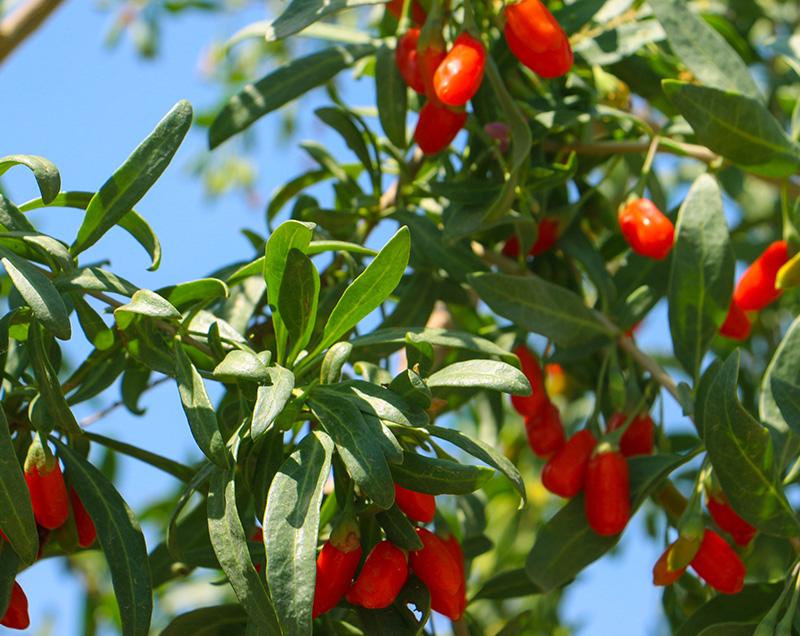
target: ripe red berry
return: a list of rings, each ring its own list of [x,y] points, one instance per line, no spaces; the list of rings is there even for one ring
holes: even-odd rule
[[[722,530],[731,534],[736,544],[742,546],[749,544],[758,530],[746,521],[732,509],[728,500],[723,491],[715,493],[707,492],[707,507],[713,519]]]
[[[406,84],[415,91],[420,94],[424,94],[425,88],[420,71],[418,63],[418,54],[417,45],[420,33],[419,28],[411,28],[404,35],[399,38],[395,51],[395,59],[398,69]]]
[[[424,154],[429,155],[437,154],[449,146],[466,122],[467,114],[464,110],[458,111],[438,103],[434,100],[430,100],[421,108],[414,135],[414,139]]]
[[[545,217],[539,222],[537,238],[528,253],[528,257],[534,257],[551,249],[558,242],[562,230],[561,223],[558,219]],[[503,254],[512,258],[517,258],[519,254],[519,240],[516,235],[512,235],[505,243],[502,249]]]
[[[674,227],[672,223],[650,200],[642,198],[632,202],[625,206],[618,216],[619,224],[623,235],[633,251],[640,255],[658,260],[662,260],[668,255],[674,242]]]
[[[428,523],[432,521],[435,514],[436,506],[435,495],[420,493],[406,489],[399,485],[395,484],[395,501],[400,509],[410,519],[422,523]]]
[[[623,531],[630,516],[630,495],[628,465],[626,459],[619,451],[608,449],[597,451],[590,460],[587,468],[585,480],[585,511],[588,523],[593,530],[603,536],[611,536]]]
[[[78,534],[78,545],[83,548],[87,548],[91,546],[96,539],[97,534],[95,526],[76,491],[70,485],[70,500]]]
[[[505,38],[511,51],[520,62],[538,75],[547,79],[563,76],[569,71],[573,64],[574,59],[573,52],[565,34],[557,48],[541,52],[536,51],[528,47],[526,42],[516,35],[508,22],[504,29]]]
[[[718,591],[727,594],[736,594],[742,590],[746,571],[744,564],[739,556],[724,539],[711,530],[706,530],[697,553],[691,562],[691,566],[706,583]]]
[[[558,408],[547,399],[545,403],[537,414],[525,417],[525,428],[530,447],[537,456],[545,459],[550,457],[565,445],[565,434]]]
[[[631,422],[619,442],[621,453],[626,457],[653,454],[655,426],[649,414],[645,413],[644,415],[637,415]],[[611,432],[621,427],[628,420],[628,415],[619,412],[611,416],[606,424],[607,432]]]
[[[371,609],[377,609],[386,607],[392,604],[408,578],[408,566],[405,553],[399,548],[387,540],[383,540],[374,547],[367,557],[357,580],[350,586],[345,595],[348,602]]]
[[[653,584],[657,586],[666,586],[671,585],[676,581],[684,574],[686,567],[673,571],[669,569],[668,561],[670,552],[674,544],[668,547],[655,564],[653,570]]]
[[[479,88],[483,78],[486,58],[486,51],[483,45],[479,40],[464,32],[458,36],[453,46],[435,70],[433,81],[433,85],[436,97],[444,103],[453,106],[459,106],[465,104],[472,98]]]
[[[570,498],[578,494],[584,487],[586,471],[590,458],[597,442],[593,434],[587,428],[573,435],[553,456],[543,467],[541,477],[542,483],[547,490],[561,497]]]
[[[30,493],[33,510],[36,521],[45,528],[53,530],[61,526],[67,519],[69,515],[69,498],[61,469],[57,460],[53,469],[45,473],[40,473],[39,468],[33,463],[26,466],[25,473],[26,482]]]
[[[528,380],[532,388],[532,393],[528,396],[523,396],[511,395],[511,401],[512,405],[519,414],[525,416],[532,416],[538,414],[548,399],[544,390],[544,383],[541,366],[530,350],[525,345],[520,345],[512,351],[520,360],[522,372]]]
[[[783,291],[775,288],[776,279],[778,271],[788,260],[787,242],[781,240],[773,243],[754,261],[741,277],[734,293],[734,299],[744,311],[761,310],[781,296]]]
[[[409,567],[426,586],[431,589],[435,588],[448,595],[456,593],[461,583],[461,569],[448,548],[438,536],[424,528],[415,528],[416,532],[423,544],[423,549],[409,552]]]
[[[360,544],[350,552],[345,552],[334,546],[330,541],[326,541],[317,559],[315,588],[312,612],[313,619],[335,607],[344,596],[350,586],[361,558],[362,550]]]
[[[26,596],[20,585],[15,581],[13,585],[9,605],[5,613],[0,621],[0,625],[10,628],[22,630],[28,628],[30,624],[30,620],[28,610],[28,601]]]
[[[751,324],[749,319],[744,311],[740,306],[735,299],[732,299],[725,320],[719,330],[719,334],[725,337],[737,340],[744,340],[749,337],[751,330]]]
[[[448,617],[450,620],[455,621],[461,618],[467,606],[466,585],[464,566],[463,555],[460,545],[454,535],[451,535],[447,538],[442,540],[444,544],[458,565],[460,574],[460,585],[454,594],[447,594],[438,588],[429,588],[431,596],[431,608],[436,611]]]
[[[418,0],[412,0],[411,9],[411,16],[412,20],[417,27],[421,26],[426,22],[427,15],[424,9]],[[402,14],[403,4],[404,4],[403,0],[391,0],[386,5],[386,9],[397,19],[399,20]]]
[[[515,4],[508,4],[505,8],[505,15],[507,22],[504,29],[505,36],[510,49],[520,62],[542,77],[553,78],[566,74],[573,65],[573,56],[569,40],[561,27],[549,11],[540,0],[524,0]]]

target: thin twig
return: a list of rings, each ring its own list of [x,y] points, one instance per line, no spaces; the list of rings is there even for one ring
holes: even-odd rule
[[[64,0],[28,0],[0,21],[0,63],[19,46],[28,36],[32,34]]]

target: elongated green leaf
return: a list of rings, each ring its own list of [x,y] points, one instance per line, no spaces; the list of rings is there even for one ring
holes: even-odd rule
[[[257,356],[250,352],[239,349],[234,349],[228,353],[224,359],[213,371],[215,378],[224,381],[235,381],[240,378],[257,382],[262,382],[269,381],[271,376],[268,369]]]
[[[315,353],[325,349],[343,336],[383,302],[397,286],[408,263],[410,244],[410,235],[408,229],[403,227],[394,235],[374,259],[346,290],[334,308],[325,326],[321,341],[315,348]]]
[[[526,570],[532,581],[543,589],[545,593],[561,587],[589,565],[601,557],[619,541],[621,533],[610,537],[598,535],[589,527],[584,510],[584,497],[582,493],[570,501],[538,531],[534,545],[526,561]],[[631,486],[631,509],[633,513],[668,474],[689,460],[692,456],[657,455],[632,457],[628,460]]]
[[[104,350],[110,348],[114,343],[115,339],[114,334],[99,315],[84,298],[82,294],[72,294],[72,300],[82,329],[87,339],[99,350]]]
[[[394,503],[394,487],[392,477],[381,446],[372,434],[358,409],[344,396],[331,393],[326,390],[317,390],[312,393],[308,403],[312,411],[335,444],[338,452],[356,483],[380,508],[387,509]]]
[[[773,459],[773,448],[769,430],[761,426],[744,408],[739,402],[737,394],[737,384],[739,365],[739,351],[735,350],[726,360],[712,384],[706,401],[704,438],[714,470],[733,509],[748,522],[765,533],[791,537],[800,536],[800,524],[780,485]]]
[[[115,594],[119,606],[123,636],[146,636],[149,632],[153,601],[147,551],[143,533],[133,513],[108,479],[96,468],[75,451],[57,440],[53,440],[69,474],[70,482],[75,489],[96,527],[98,540],[108,562]]]
[[[669,319],[675,356],[695,381],[699,378],[700,366],[710,344],[726,317],[733,289],[735,260],[729,236],[718,185],[710,175],[703,175],[695,181],[679,211],[675,242],[672,252],[669,291]]]
[[[157,270],[161,261],[161,244],[150,226],[135,210],[130,210],[116,224],[128,232],[149,254],[152,262],[148,270],[153,271]],[[20,210],[26,212],[30,210],[42,208],[46,206],[71,208],[86,210],[94,195],[93,192],[71,191],[59,193],[51,202],[47,203],[42,199],[35,199],[20,206]]]
[[[485,360],[471,360],[451,364],[427,378],[426,382],[430,388],[443,386],[456,387],[476,387],[495,390],[517,395],[530,395],[530,385],[523,373],[514,367],[504,362]]]
[[[275,476],[269,491],[263,527],[269,529],[266,534],[267,576],[275,609],[284,634],[311,635],[311,614],[315,585],[316,563],[316,547],[320,516],[320,506],[324,485],[328,478],[334,444],[326,434],[312,430],[289,457]]]
[[[653,20],[640,20],[638,21],[627,21],[613,28],[605,29],[595,37],[582,39],[574,48],[575,56],[590,65],[609,66],[631,56],[651,43],[663,40],[667,36],[659,23]]]
[[[391,143],[399,149],[405,149],[406,143],[407,87],[398,69],[395,59],[394,51],[384,44],[378,50],[376,57],[376,69],[375,73],[377,104],[379,119],[384,132]]]
[[[430,426],[427,430],[431,435],[445,440],[457,446],[470,455],[488,464],[506,476],[520,495],[523,505],[526,500],[526,492],[523,478],[513,463],[498,450],[480,440],[471,437],[457,430],[435,426]]]
[[[20,564],[20,556],[14,551],[9,543],[4,541],[0,543],[0,611],[4,617],[10,603],[13,587]]]
[[[407,426],[419,427],[427,425],[430,420],[428,414],[416,404],[408,400],[402,396],[384,387],[361,380],[350,380],[333,385],[330,390],[345,395],[361,412],[373,415],[379,419]]]
[[[18,255],[29,260],[33,260],[44,263],[55,273],[62,271],[70,272],[74,265],[72,258],[64,244],[49,236],[33,231],[9,231],[0,233],[0,243],[12,250]]]
[[[332,240],[312,240],[306,252],[309,256],[330,251],[342,251],[356,254],[360,254],[374,257],[379,253],[361,245],[344,241]]]
[[[28,332],[27,347],[31,363],[39,388],[43,400],[49,414],[63,431],[76,435],[82,435],[83,432],[70,408],[64,395],[60,381],[47,356],[43,335],[37,320],[33,319]]]
[[[464,495],[478,490],[489,481],[494,474],[494,470],[486,467],[461,464],[450,460],[426,457],[410,452],[405,452],[402,464],[391,464],[392,477],[396,483],[410,490],[433,495],[448,494]]]
[[[139,288],[126,280],[109,272],[96,267],[87,267],[74,270],[67,275],[59,275],[54,279],[53,284],[57,290],[64,292],[69,291],[96,291],[116,293],[129,297],[133,296]]]
[[[158,290],[158,294],[167,300],[176,309],[185,309],[196,303],[205,303],[218,298],[227,298],[229,294],[228,286],[222,281],[215,278],[203,278]]]
[[[0,223],[5,229],[10,230],[36,232],[35,227],[15,205],[8,199],[0,195]]]
[[[127,455],[161,470],[184,482],[189,482],[198,472],[190,467],[170,459],[118,440],[88,432],[83,433],[89,440],[100,444],[118,452]]]
[[[783,178],[795,174],[800,168],[800,146],[789,137],[775,118],[761,103],[745,96],[716,89],[672,80],[663,80],[663,88],[668,98],[694,129],[700,143],[747,170],[765,177]]]
[[[229,604],[198,609],[182,614],[174,618],[166,628],[161,632],[160,636],[186,636],[190,634],[194,636],[245,636],[247,620],[247,614],[239,604]]]
[[[61,186],[61,181],[59,171],[53,163],[42,157],[31,155],[12,155],[0,158],[0,175],[4,174],[8,169],[16,165],[24,165],[32,170],[36,179],[43,200],[48,203],[52,201],[58,194]]]
[[[334,0],[330,1],[316,0],[293,0],[283,13],[266,28],[265,36],[267,41],[277,41],[299,32],[327,15],[341,11],[351,7],[376,4],[375,0]]]
[[[256,403],[254,409],[251,427],[251,435],[256,440],[267,431],[269,427],[282,411],[291,397],[295,384],[295,376],[291,371],[279,366],[273,366],[268,369],[272,384],[258,387]]]
[[[8,541],[24,563],[31,565],[36,561],[39,543],[30,497],[24,476],[11,439],[9,426],[5,414],[4,409],[0,406],[0,526]]]
[[[48,278],[40,271],[24,259],[19,257],[8,249],[0,247],[0,261],[4,266],[15,287],[45,328],[58,338],[62,340],[68,340],[71,336],[71,327],[66,307],[60,295]]]
[[[227,469],[230,465],[230,457],[220,431],[215,410],[207,392],[202,378],[184,351],[180,342],[176,341],[174,345],[174,371],[184,411],[187,417],[193,436],[199,447],[208,458],[217,465]]]
[[[348,147],[353,151],[369,173],[372,174],[374,170],[373,162],[361,131],[356,125],[353,116],[343,109],[335,107],[322,107],[316,109],[314,112],[323,122],[335,130],[340,134]]]
[[[784,586],[784,581],[773,583],[746,584],[740,593],[733,595],[716,595],[694,612],[676,633],[676,636],[697,636],[711,626],[729,621],[755,622],[765,615],[777,600]]]
[[[424,546],[419,536],[415,531],[415,527],[408,518],[395,503],[392,507],[377,514],[375,518],[383,529],[386,535],[386,538],[394,544],[406,550],[422,550]]]
[[[335,46],[293,61],[252,84],[248,84],[241,92],[231,98],[214,120],[209,130],[209,147],[213,149],[235,134],[247,128],[260,118],[318,86],[326,83],[341,71],[351,66],[361,58],[374,52],[376,48],[370,44]]]
[[[141,289],[134,293],[130,303],[119,307],[114,310],[115,315],[119,324],[120,318],[119,314],[124,313],[138,314],[168,320],[179,320],[182,314],[170,303],[165,298],[150,290],[145,289]],[[119,326],[123,329],[127,327],[127,323]]]
[[[800,436],[800,387],[775,377],[771,381],[772,395],[785,421],[791,430]]]
[[[498,314],[513,321],[517,325],[544,336],[563,346],[579,345],[610,338],[614,335],[584,303],[580,297],[563,287],[556,285],[534,275],[523,277],[494,273],[471,274],[468,279],[480,297]]]
[[[486,581],[471,600],[485,599],[502,600],[539,594],[545,591],[529,578],[525,568],[518,568],[496,574]]]
[[[187,541],[187,536],[180,536],[179,529],[190,523],[194,511],[181,519],[181,515],[193,496],[210,477],[217,468],[214,464],[207,462],[195,473],[187,483],[173,509],[165,533],[165,545],[171,557],[177,562],[184,562],[187,558],[184,551],[194,545],[194,541]],[[207,521],[207,514],[202,518]]]
[[[372,610],[361,607],[356,608],[358,616],[365,628],[365,634],[372,636],[420,636],[430,617],[431,605],[431,597],[428,587],[416,576],[412,574],[409,578],[392,605],[386,608]]]
[[[350,342],[343,341],[335,344],[328,351],[324,357],[320,370],[320,380],[321,384],[329,384],[338,382],[341,376],[343,366],[346,363],[353,348]]]
[[[366,424],[381,447],[388,462],[398,463],[402,463],[404,457],[402,448],[389,427],[381,420],[373,415],[362,412],[362,416]]]
[[[211,477],[208,500],[208,521],[210,538],[221,567],[228,577],[230,584],[240,603],[248,615],[249,621],[259,633],[280,636],[284,633],[281,628],[267,589],[259,577],[253,565],[236,503],[236,488],[233,472],[216,468]]]
[[[279,311],[292,343],[289,355],[289,360],[294,360],[310,341],[315,324],[320,290],[320,277],[312,261],[300,250],[293,248],[289,251],[283,277],[281,281],[281,289],[278,304]]]

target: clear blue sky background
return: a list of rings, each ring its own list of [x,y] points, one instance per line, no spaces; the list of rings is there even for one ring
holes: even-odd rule
[[[19,153],[46,156],[60,168],[64,190],[96,190],[177,101],[187,98],[198,111],[212,104],[218,89],[204,82],[197,67],[202,50],[215,38],[224,38],[252,21],[266,19],[261,7],[227,18],[196,13],[165,21],[161,55],[155,62],[141,61],[127,41],[111,52],[101,44],[110,16],[94,9],[89,1],[66,2],[33,37],[0,66],[0,156]],[[192,129],[167,172],[136,208],[149,221],[162,242],[164,256],[160,270],[148,273],[149,257],[125,232],[115,229],[81,258],[84,263],[111,258],[113,270],[140,286],[151,289],[200,277],[230,262],[250,257],[252,250],[239,228],[265,232],[262,207],[250,208],[241,196],[226,196],[211,204],[204,200],[200,182],[189,175],[188,165],[197,150],[205,146],[205,134]],[[605,558],[588,569],[568,590],[563,608],[565,620],[577,623],[583,636],[659,633],[660,590],[651,585],[651,567],[661,550],[645,537],[639,517],[630,524],[618,555]],[[142,398],[148,413],[145,418],[134,418],[122,410],[91,427],[94,432],[116,436],[182,461],[198,457],[172,382],[167,382]],[[79,586],[60,560],[51,559],[25,571],[19,578],[30,600],[33,634],[72,634],[78,631]],[[259,172],[257,188],[265,196],[309,165],[303,153],[292,146],[275,147],[280,117],[273,115],[257,123]],[[120,493],[138,511],[166,488],[178,487],[174,480],[135,462],[122,461]],[[41,230],[70,242],[80,224],[80,212],[58,208],[32,214]],[[3,178],[11,199],[19,204],[38,195],[30,172],[17,166]],[[319,90],[304,103],[299,115],[298,139],[321,137],[311,111],[326,98]],[[643,328],[640,338],[646,343],[669,347],[659,339],[664,315]],[[358,102],[374,104],[372,81],[365,81],[351,93]],[[77,410],[79,419],[108,405],[118,395],[112,390],[111,395]],[[679,413],[670,407],[668,419],[677,420]],[[86,349],[71,349],[76,360]]]

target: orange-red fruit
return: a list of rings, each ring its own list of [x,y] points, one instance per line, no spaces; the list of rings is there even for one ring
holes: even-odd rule
[[[479,40],[464,32],[457,37],[452,48],[438,66],[433,77],[433,86],[437,98],[444,103],[453,106],[459,106],[467,103],[477,91],[483,79],[486,59],[486,51],[483,45]]]
[[[414,135],[414,139],[424,154],[429,155],[437,154],[449,146],[463,126],[467,118],[466,111],[457,111],[438,103],[434,100],[429,100],[421,109]]]
[[[742,310],[748,311],[755,310],[761,310],[781,296],[782,290],[775,289],[776,278],[779,270],[788,260],[787,242],[781,240],[773,243],[753,262],[740,279],[734,293],[734,299]]]
[[[655,425],[649,414],[645,414],[634,417],[619,442],[621,452],[625,457],[652,454],[654,446]],[[613,415],[607,422],[607,432],[611,432],[621,427],[629,416],[618,412]]]
[[[737,340],[744,340],[749,337],[751,330],[751,324],[749,319],[744,311],[740,306],[735,299],[732,299],[725,320],[719,330],[719,334],[725,337]]]
[[[411,569],[424,584],[430,589],[435,588],[448,595],[454,594],[458,591],[462,578],[461,569],[446,545],[437,535],[424,528],[414,528],[424,546],[422,550],[410,551],[408,563]]]
[[[25,476],[31,499],[34,515],[37,522],[45,528],[53,530],[61,526],[67,519],[69,515],[69,497],[59,463],[55,461],[55,468],[46,474],[40,474],[38,469],[34,464],[29,467],[30,473],[26,472]]]
[[[421,26],[426,22],[427,15],[421,4],[416,0],[412,0],[411,9],[411,18],[415,25]],[[391,0],[386,5],[386,9],[397,19],[399,20],[402,14],[403,4],[404,4],[403,0]]]
[[[666,586],[671,585],[676,581],[684,574],[686,567],[673,571],[670,570],[668,564],[669,553],[673,546],[671,544],[660,557],[654,566],[653,571],[653,583],[657,586]]]
[[[560,44],[556,49],[540,52],[535,51],[528,47],[525,41],[519,38],[511,28],[509,24],[505,25],[504,32],[509,48],[517,59],[524,65],[540,76],[549,79],[565,75],[571,68],[574,60],[573,53],[565,34]]]
[[[395,501],[400,509],[410,519],[422,523],[428,523],[432,521],[435,514],[436,506],[435,495],[420,493],[406,489],[399,485],[395,484]]]
[[[560,237],[561,229],[561,225],[557,219],[549,218],[544,218],[539,222],[537,238],[528,253],[528,257],[534,257],[545,252],[554,247]],[[512,258],[518,257],[520,248],[519,244],[519,240],[516,235],[512,235],[505,243],[502,249],[503,254]]]
[[[544,383],[541,366],[530,350],[521,344],[512,351],[520,360],[522,372],[528,380],[532,388],[532,392],[530,396],[523,396],[511,395],[511,401],[512,405],[519,414],[525,416],[532,416],[538,413],[548,399],[544,390]]]
[[[431,596],[431,608],[436,611],[448,617],[450,620],[455,621],[461,618],[467,606],[466,587],[463,554],[460,545],[454,535],[450,535],[447,539],[442,539],[444,544],[458,565],[460,574],[460,585],[454,594],[447,594],[438,588],[429,588]]]
[[[723,491],[716,494],[708,493],[707,503],[707,507],[712,517],[722,530],[731,534],[736,544],[742,546],[749,544],[758,530],[747,522],[732,509]]]
[[[547,399],[545,403],[537,414],[525,417],[525,428],[530,447],[538,457],[546,459],[555,454],[565,443],[565,434],[558,408]]]
[[[544,466],[541,476],[542,483],[549,492],[565,498],[572,498],[584,488],[586,472],[590,458],[597,442],[594,436],[587,428],[573,435],[555,454]]]
[[[504,30],[505,36],[510,49],[520,62],[542,77],[553,78],[566,74],[573,65],[573,53],[566,34],[547,8],[538,0],[524,0],[518,3],[505,6],[506,24]]]
[[[76,491],[70,485],[70,500],[78,534],[78,543],[79,547],[86,548],[90,547],[96,539],[97,534],[95,526]]]
[[[692,560],[690,565],[707,584],[718,591],[727,594],[736,594],[742,590],[746,571],[744,564],[739,556],[724,539],[711,530],[706,530],[697,553]]]
[[[375,546],[367,557],[357,580],[350,586],[345,595],[348,602],[371,609],[377,609],[386,607],[392,604],[408,578],[408,566],[405,553],[399,548],[387,540],[383,540]]]
[[[624,530],[630,515],[630,495],[628,465],[624,456],[619,451],[607,450],[595,454],[590,460],[587,468],[585,480],[585,511],[588,523],[595,532],[603,536],[612,536]]]
[[[640,255],[662,261],[669,253],[674,242],[674,227],[672,223],[650,200],[642,198],[629,203],[619,214],[618,219],[622,234],[633,251]]]
[[[344,596],[350,586],[351,582],[361,558],[362,550],[360,545],[350,552],[343,552],[326,540],[318,557],[316,565],[316,577],[314,597],[312,612],[312,618],[316,618],[336,606]]]
[[[418,63],[418,56],[417,45],[420,33],[420,29],[416,28],[411,28],[404,35],[399,38],[395,52],[395,59],[398,69],[406,84],[415,91],[420,94],[424,94],[425,90],[424,84]]]
[[[30,620],[28,610],[28,601],[26,596],[20,585],[15,581],[12,588],[11,596],[9,605],[5,613],[0,621],[0,625],[10,628],[20,630],[28,628],[30,624]]]

